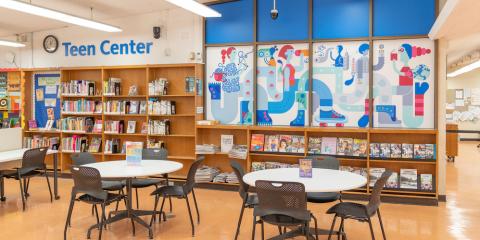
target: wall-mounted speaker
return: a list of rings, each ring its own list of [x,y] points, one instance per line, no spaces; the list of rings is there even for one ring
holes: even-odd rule
[[[153,29],[153,36],[155,39],[159,39],[161,36],[161,27],[157,26],[154,26]]]

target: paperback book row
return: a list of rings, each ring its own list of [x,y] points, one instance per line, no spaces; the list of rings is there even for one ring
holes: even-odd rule
[[[63,113],[102,113],[102,102],[100,101],[95,101],[89,100],[82,99],[78,100],[64,100],[62,103],[61,108]]]
[[[269,169],[286,168],[298,168],[299,166],[299,164],[292,164],[269,161],[264,162],[256,161],[251,163],[251,171],[256,171]]]
[[[152,149],[166,148],[165,142],[161,140],[155,139],[153,139],[149,138],[148,140],[147,138],[147,143],[146,148],[154,148]]]
[[[168,89],[168,80],[165,78],[159,78],[149,82],[148,87],[148,95],[151,96],[167,95]]]
[[[392,143],[370,143],[370,157],[375,158],[395,158],[418,159],[427,159],[432,160],[436,159],[436,144],[410,144],[402,143],[404,144]]]
[[[148,102],[148,114],[153,115],[172,115],[176,114],[176,105],[175,101],[163,100],[159,100],[155,98],[150,98]]]
[[[66,117],[68,118],[64,118],[60,119],[60,130],[64,131],[65,132],[92,132],[93,130],[95,121],[93,117]]]
[[[166,119],[162,120],[149,120],[148,123],[148,134],[155,135],[170,135],[170,128],[171,124],[170,120]]]
[[[197,154],[210,154],[223,153],[227,153],[229,158],[240,159],[244,160],[247,159],[248,152],[248,148],[247,145],[233,145],[228,148],[230,149],[223,149],[220,147],[213,144],[197,144],[195,148],[196,155]]]
[[[434,191],[433,178],[433,174],[418,174],[417,169],[400,169],[400,173],[394,171],[386,183],[385,187],[391,189],[401,189],[421,191]],[[369,185],[372,187],[385,171],[385,168],[370,168],[369,177]]]
[[[352,156],[365,157],[367,156],[368,142],[366,139],[341,138],[333,137],[309,137],[308,148],[308,153],[311,155],[331,155]]]
[[[23,148],[33,148],[48,147],[51,149],[58,149],[59,141],[59,137],[47,137],[39,135],[34,135],[31,137],[24,137],[23,140]]]
[[[62,145],[62,152],[89,152],[96,153],[100,152],[102,139],[99,137],[92,137],[90,143],[87,137],[78,135],[74,135],[70,137],[64,137],[61,139]]]
[[[62,95],[67,96],[94,96],[96,93],[96,85],[94,81],[86,80],[71,80],[67,82],[62,82],[61,89]]]
[[[275,152],[298,153],[305,153],[305,141],[304,136],[298,135],[274,135],[256,134],[252,134],[251,138],[250,151],[254,151]]]
[[[206,183],[210,182],[223,183],[238,184],[239,182],[236,176],[233,172],[227,173],[228,172],[223,172],[223,173],[217,168],[204,165],[197,170],[195,174],[195,182],[198,183]]]
[[[106,96],[116,96],[121,95],[121,78],[116,78],[112,77],[105,81],[104,80],[103,89],[103,95]]]
[[[104,102],[104,108],[105,114],[121,114],[119,115],[128,114],[146,114],[146,101],[135,101],[121,100],[119,101],[115,100],[111,100],[113,101],[108,101]]]
[[[105,123],[105,128],[104,133],[111,133],[109,134],[115,133],[119,133],[119,134],[123,133],[132,134],[136,133],[136,121],[127,121],[127,125],[125,128],[125,121],[123,120],[106,120]],[[142,133],[146,134],[146,123],[143,123],[142,128]]]
[[[109,139],[105,140],[104,151],[105,154],[125,154],[127,149],[127,143],[136,143],[133,145],[136,145],[138,147],[143,148],[144,143],[142,142],[132,142],[126,141],[122,143],[122,141],[121,140],[117,138],[112,138],[114,139]],[[127,157],[128,159],[128,154]]]
[[[58,129],[62,129],[60,128],[61,124],[61,119],[57,119],[59,120],[48,120],[43,128],[43,130],[51,130],[54,124],[55,122]],[[29,131],[30,130],[38,130],[39,127],[36,120],[28,120]]]

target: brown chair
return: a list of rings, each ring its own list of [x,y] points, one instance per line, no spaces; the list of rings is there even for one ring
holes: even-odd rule
[[[242,199],[242,205],[238,222],[235,236],[235,240],[237,239],[239,234],[240,228],[242,221],[243,215],[245,208],[254,208],[258,203],[258,198],[256,194],[255,193],[251,193],[249,192],[249,188],[250,186],[243,181],[243,177],[245,174],[243,167],[236,161],[231,159],[230,164],[239,182],[239,192],[240,196]]]
[[[377,181],[374,185],[371,197],[367,205],[357,203],[347,202],[342,202],[335,205],[328,210],[326,214],[335,214],[331,227],[328,240],[330,240],[332,235],[335,224],[336,218],[340,216],[341,220],[339,231],[345,236],[344,227],[344,219],[351,219],[356,220],[362,222],[368,222],[370,229],[371,235],[373,240],[375,239],[371,219],[376,213],[378,216],[383,237],[384,240],[386,240],[386,235],[384,229],[382,220],[379,208],[381,203],[381,192],[388,179],[392,173],[391,171],[385,171]]]
[[[37,148],[33,149],[30,149],[24,152],[22,159],[22,166],[15,170],[11,170],[3,171],[2,175],[6,178],[13,179],[19,181],[21,196],[22,200],[23,210],[25,210],[26,206],[26,200],[29,196],[28,192],[30,180],[31,177],[37,176],[44,175],[46,179],[50,195],[50,200],[52,203],[53,199],[50,183],[48,176],[45,162],[45,158],[48,148]],[[23,179],[23,184],[21,183]]]
[[[99,235],[98,239],[101,239],[102,234],[102,230],[106,225],[106,220],[105,207],[114,202],[118,202],[124,199],[124,195],[112,193],[102,189],[101,175],[97,169],[89,167],[83,167],[71,166],[71,172],[74,183],[72,190],[70,202],[66,222],[64,229],[64,239],[66,240],[67,229],[71,221],[71,217],[75,201],[79,201],[93,205],[101,205],[102,214],[99,223],[97,218],[97,224],[92,225],[88,230],[87,235],[87,239],[90,239],[91,230],[95,228],[99,228]],[[77,198],[78,193],[82,195]]]
[[[185,199],[187,204],[187,208],[189,213],[190,221],[192,229],[192,237],[195,233],[194,226],[188,195],[191,193],[193,197],[195,207],[197,215],[197,222],[200,223],[200,217],[196,197],[194,192],[195,178],[196,171],[203,162],[205,158],[203,155],[193,162],[189,170],[186,181],[183,185],[163,186],[160,187],[151,193],[152,196],[155,196],[155,202],[152,216],[150,226],[152,225],[156,215],[157,211],[156,211],[160,197],[163,197],[162,204],[161,203],[160,213],[162,213],[164,204],[166,198],[175,197],[181,199]]]
[[[307,193],[307,201],[313,203],[327,203],[334,202],[338,200],[342,201],[341,198],[341,193],[337,192],[318,192],[316,193]],[[328,169],[335,170],[339,170],[340,164],[338,160],[334,157],[327,156],[320,160],[316,159],[318,158],[309,157],[307,157],[312,159],[312,167],[315,168]]]
[[[259,180],[255,182],[255,186],[259,203],[254,209],[253,227],[252,234],[252,240],[255,238],[255,227],[257,223],[261,224],[262,239],[264,239],[264,222],[277,226],[279,230],[280,234],[282,234],[281,228],[291,227],[300,226],[301,233],[309,239],[311,235],[310,230],[310,222],[313,218],[315,225],[315,229],[317,229],[317,221],[316,219],[307,208],[307,199],[305,190],[305,186],[301,183],[293,182],[276,182]],[[316,239],[318,240],[318,234],[315,232]],[[257,221],[257,216],[260,219]]]

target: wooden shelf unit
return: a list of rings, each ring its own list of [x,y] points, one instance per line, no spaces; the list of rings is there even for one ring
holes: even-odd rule
[[[25,69],[21,71],[22,81],[22,105],[24,117],[22,118],[23,136],[43,135],[48,136],[60,136],[60,143],[63,137],[74,135],[86,136],[90,142],[92,137],[102,137],[101,151],[93,154],[98,162],[125,159],[125,153],[104,153],[104,144],[107,139],[119,138],[121,146],[126,141],[142,141],[146,147],[147,139],[155,139],[163,141],[169,153],[168,159],[184,163],[184,168],[176,174],[180,176],[186,176],[190,165],[197,157],[194,152],[196,135],[195,121],[203,118],[202,114],[196,114],[196,107],[203,107],[203,96],[197,96],[197,93],[185,93],[185,77],[194,77],[203,81],[203,64],[185,64],[150,65],[128,66],[90,67],[42,69]],[[150,98],[154,97],[176,101],[177,115],[120,114],[96,113],[80,113],[68,112],[62,113],[60,117],[93,117],[97,119],[101,119],[104,124],[106,120],[124,120],[126,128],[129,120],[136,120],[136,129],[134,134],[120,133],[85,133],[54,131],[29,130],[27,121],[33,118],[32,107],[32,77],[34,73],[52,71],[60,72],[62,82],[68,82],[72,80],[86,80],[95,81],[96,96],[82,96],[60,95],[60,101],[69,100],[85,99],[98,101],[134,99],[140,101],[146,101]],[[171,135],[162,136],[141,133],[142,122],[148,123],[148,119],[169,119],[171,123]],[[148,82],[160,77],[165,78],[169,81],[168,95],[162,96],[148,96]],[[107,96],[103,94],[103,83],[111,77],[121,78],[121,93],[117,96]],[[71,152],[62,152],[60,148],[59,161],[59,167],[62,172],[68,172],[71,165]],[[138,92],[138,96],[128,96],[129,87],[136,84]]]

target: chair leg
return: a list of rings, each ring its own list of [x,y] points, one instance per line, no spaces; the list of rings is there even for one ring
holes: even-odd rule
[[[118,210],[120,199],[117,201],[116,202],[115,212],[119,211]],[[118,194],[122,195],[122,190],[120,190],[119,189]]]
[[[260,221],[261,227],[261,236],[262,238],[260,239],[264,240],[264,223],[261,219]]]
[[[67,230],[68,226],[70,226],[71,221],[71,217],[74,205],[75,199],[72,195],[72,197],[70,201],[67,217],[66,222],[64,229],[64,240],[68,239],[67,238]]]
[[[150,223],[150,225],[151,227],[155,219],[157,206],[158,206],[159,196],[157,195],[155,195],[155,200],[154,207]]]
[[[102,235],[103,228],[105,224],[105,203],[102,203],[101,206],[102,213],[101,218],[100,226],[99,235],[98,239],[100,240]]]
[[[192,193],[195,207],[197,214],[197,222],[199,225],[200,221],[200,216],[198,206],[196,199],[195,192],[194,194],[194,190],[192,187]]]
[[[169,198],[169,212],[172,213],[173,209],[172,200],[170,196]]]
[[[92,205],[94,206],[94,210],[97,222],[98,225],[100,223],[98,211],[97,206],[96,204]]]
[[[369,219],[368,217],[368,222],[371,234],[372,240],[376,240],[375,239],[373,228],[371,221],[370,217]]]
[[[49,180],[49,178],[47,174],[47,170],[45,168],[44,172],[48,187],[49,191],[50,197],[51,202],[53,202],[53,196],[50,183]],[[28,188],[29,182],[28,180],[27,190],[28,192]]]
[[[22,179],[20,173],[18,173],[18,176],[20,189],[22,201],[23,211],[25,211],[25,207],[26,207],[25,203],[26,199],[25,198],[25,194],[24,189],[22,183]]]
[[[342,240],[343,240],[343,235],[344,219],[342,216],[341,221],[338,232],[337,239],[340,240],[340,237],[342,237]]]
[[[139,201],[138,192],[138,188],[135,188],[136,200],[136,206],[138,210],[139,208]]]
[[[254,240],[255,238],[255,231],[257,222],[256,220],[256,216],[253,216],[253,221],[252,234],[252,238],[250,239]]]
[[[95,205],[92,204],[91,213],[92,217],[95,213],[95,208],[94,210]]]
[[[330,240],[333,233],[333,230],[335,225],[336,219],[338,215],[337,214],[333,217],[335,218],[333,219],[329,234],[328,239],[329,240]]]
[[[315,239],[318,240],[318,225],[316,217],[312,214],[313,215],[311,215],[314,221],[315,231]]]
[[[283,234],[281,226],[278,226],[279,233],[280,235]]]
[[[28,198],[28,189],[27,178],[23,178],[24,193],[25,198]]]
[[[186,201],[189,214],[191,226],[192,228],[192,236],[193,238],[195,234],[194,233],[194,225],[192,215],[190,206],[188,196],[185,196]]]
[[[235,240],[237,240],[239,233],[242,220],[245,207],[245,203],[243,201],[242,206],[238,222],[235,236]]]
[[[386,240],[386,236],[384,228],[383,223],[380,212],[380,211],[378,208],[377,213],[379,220],[382,233],[383,237],[384,240]]]
[[[159,215],[159,222],[160,222],[162,218],[162,213],[163,215],[163,220],[166,221],[166,216],[163,211],[165,201],[166,197],[164,195],[162,201],[162,202]]]
[[[310,238],[310,226],[308,221],[305,225],[305,234],[306,240],[309,240]]]

